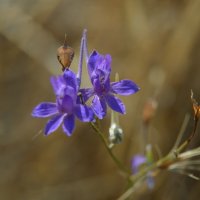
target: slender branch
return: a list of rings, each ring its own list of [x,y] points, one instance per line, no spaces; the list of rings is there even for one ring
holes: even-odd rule
[[[194,128],[188,139],[184,142],[177,148],[175,152],[176,152],[177,155],[180,153],[188,146],[195,135],[197,128],[199,118],[195,117],[194,122]]]
[[[170,150],[172,151],[176,150],[179,145],[180,145],[181,141],[182,138],[187,126],[189,122],[190,117],[189,114],[186,114],[180,130],[178,134],[178,136],[172,149]]]
[[[130,170],[125,167],[118,159],[113,153],[111,149],[110,149],[104,136],[98,127],[92,122],[90,123],[92,127],[98,135],[102,141],[106,149],[113,160],[119,168],[122,171],[129,176],[131,175],[131,174]]]
[[[133,184],[132,187],[128,188],[126,192],[121,196],[117,199],[120,200],[124,200],[128,198],[135,190],[137,185],[143,181],[141,180],[144,180],[148,172],[151,171],[157,170],[157,172],[158,172],[163,169],[167,169],[170,165],[171,164],[177,161],[178,157],[179,154],[189,145],[195,134],[197,129],[197,126],[199,119],[198,117],[195,117],[194,122],[194,126],[193,130],[187,140],[184,141],[180,146],[175,149],[173,148],[169,153],[169,154],[164,157],[160,159],[156,162],[151,165],[145,167],[141,169],[138,173],[133,175],[130,177],[132,181]]]

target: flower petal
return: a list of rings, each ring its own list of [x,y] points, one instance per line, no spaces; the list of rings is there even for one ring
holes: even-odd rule
[[[101,60],[101,55],[96,51],[94,50],[89,57],[88,62],[88,71],[90,78],[92,74],[95,69],[96,69],[97,63],[99,60],[100,58]]]
[[[106,103],[104,99],[102,98],[101,100],[96,94],[93,99],[91,107],[92,107],[94,113],[99,119],[103,119],[103,118],[106,114],[106,109],[107,111],[106,107]]]
[[[130,80],[122,80],[118,82],[115,82],[111,83],[111,87],[113,92],[117,94],[124,95],[130,95],[135,93],[140,89],[135,83]]]
[[[153,189],[155,185],[155,181],[152,175],[151,176],[151,172],[149,172],[147,176],[147,181],[146,179],[147,183],[149,189]]]
[[[45,135],[48,135],[56,130],[61,124],[63,120],[64,116],[63,114],[60,114],[53,117],[53,118],[49,120],[45,128]]]
[[[84,101],[82,102],[84,103],[93,95],[94,91],[92,88],[83,88],[85,89],[81,89],[78,91],[82,94],[81,95],[82,100],[81,99],[80,101],[80,97],[78,102],[79,104],[82,103],[81,101]]]
[[[94,113],[93,113],[92,109],[87,106],[79,104],[79,105],[76,106],[75,113],[78,119],[79,118],[81,121],[86,122],[93,121],[94,117]]]
[[[99,79],[97,78],[96,77],[93,81],[93,84],[94,90],[97,94],[101,95],[102,93],[102,86]]]
[[[73,100],[74,101],[75,101],[77,97],[77,93],[74,88],[73,88],[70,86],[66,86],[63,93],[63,96],[67,95],[71,97]]]
[[[99,54],[97,54],[99,55],[94,57],[96,58],[92,59],[96,61],[93,63],[92,64],[90,70],[90,77],[93,83],[93,79],[97,79],[96,78],[100,79],[100,81],[104,83],[110,76],[111,70],[111,56],[109,55],[104,55],[106,56]]]
[[[101,54],[101,59],[99,59],[98,66],[97,65],[98,70],[99,70],[103,71],[101,72],[104,73],[104,76],[110,76],[111,68],[111,63],[112,59],[110,55],[108,54],[104,56],[102,55]]]
[[[110,90],[110,77],[107,77],[104,82],[104,89],[107,94]]]
[[[93,85],[93,86],[95,89],[95,91],[100,91],[105,90],[103,91],[108,92],[110,89],[110,74],[109,72],[105,72],[101,70],[96,70],[92,73],[91,77],[91,81]]]
[[[60,112],[69,114],[73,113],[74,105],[75,102],[73,100],[71,96],[67,95],[65,95],[64,98],[57,98],[58,108]]]
[[[65,70],[63,75],[65,82],[67,86],[72,86],[70,87],[74,88],[75,92],[77,92],[77,90],[78,86],[76,77],[75,73],[70,70],[66,69],[68,70]]]
[[[32,116],[35,117],[39,117],[43,118],[51,116],[58,113],[58,109],[56,104],[54,103],[48,102],[45,102],[41,103],[34,108],[32,112]]]
[[[145,156],[140,154],[137,154],[133,157],[132,162],[132,169],[133,173],[137,173],[139,169],[140,165],[144,164],[146,161],[146,157]]]
[[[117,112],[122,113],[120,114],[125,114],[125,106],[120,99],[116,97],[113,95],[106,95],[105,97],[106,101],[110,108]]]
[[[59,77],[52,76],[50,79],[51,84],[53,88],[55,94],[58,95],[63,95],[61,94],[63,90],[63,89],[65,86],[63,78],[63,76],[57,76]]]
[[[72,132],[74,131],[75,125],[75,117],[72,113],[71,115],[66,115],[64,119],[63,128],[64,132],[69,136],[71,136]]]

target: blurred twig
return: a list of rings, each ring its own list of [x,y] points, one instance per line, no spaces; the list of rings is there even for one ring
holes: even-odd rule
[[[29,56],[42,64],[49,71],[54,74],[57,73],[57,68],[54,66],[58,65],[56,60],[55,51],[59,45],[51,34],[51,33],[47,31],[29,15],[24,12],[20,7],[8,1],[3,1],[5,2],[1,4],[0,9],[1,16],[7,16],[5,17],[0,17],[0,33],[4,35],[5,37],[16,45]]]

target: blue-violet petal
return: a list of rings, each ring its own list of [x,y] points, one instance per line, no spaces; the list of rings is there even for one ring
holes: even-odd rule
[[[77,92],[78,86],[76,76],[76,74],[72,71],[68,69],[67,68],[64,72],[63,76],[66,84],[68,86],[72,86],[70,87],[74,88],[75,92]]]
[[[78,96],[79,100],[77,103],[85,103],[94,93],[94,92],[93,88],[82,88],[84,89],[80,89],[79,91],[81,95],[79,98]],[[84,102],[81,102],[82,101]]]
[[[55,95],[59,96],[62,95],[63,90],[65,86],[65,85],[64,81],[63,76],[57,76],[59,77],[52,76],[50,79],[51,84],[53,88]]]
[[[76,106],[75,113],[77,117],[78,118],[82,121],[84,122],[88,122],[93,121],[94,118],[94,114],[91,108],[85,105],[80,105],[80,104]]]
[[[41,103],[34,108],[32,112],[32,116],[35,117],[39,117],[43,118],[51,116],[56,114],[57,112],[58,114],[58,110],[57,107],[55,103],[48,102],[45,102]]]
[[[66,115],[64,119],[63,127],[63,131],[69,136],[71,136],[72,132],[74,131],[75,125],[75,117],[72,113],[71,115]]]
[[[131,163],[133,173],[137,173],[139,169],[140,165],[144,164],[146,161],[146,157],[145,156],[140,154],[136,154],[133,158],[132,161],[132,165]]]
[[[61,124],[63,120],[64,116],[65,115],[60,114],[53,117],[53,118],[49,120],[45,128],[45,135],[48,135],[53,132],[57,129],[58,129],[58,128]]]
[[[93,99],[91,107],[92,107],[94,113],[99,119],[103,119],[104,116],[105,118],[106,112],[106,103],[104,99],[103,98],[99,98],[96,94]]]
[[[120,99],[113,95],[106,95],[105,98],[107,103],[111,109],[122,114],[125,114],[125,106]]]
[[[113,92],[120,95],[130,95],[135,93],[140,89],[133,81],[129,80],[122,80],[118,82],[115,82],[111,83],[111,87]]]
[[[94,50],[89,57],[88,64],[88,71],[90,78],[93,72],[96,68],[96,67],[98,64],[98,62],[101,57],[101,56],[98,52]]]

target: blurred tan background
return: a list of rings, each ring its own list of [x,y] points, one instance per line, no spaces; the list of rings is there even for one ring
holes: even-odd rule
[[[159,106],[150,128],[150,141],[155,145],[159,146],[163,155],[167,153],[172,146],[186,113],[192,113],[190,101],[190,89],[193,89],[196,98],[200,100],[200,4],[200,0],[147,0],[107,0],[98,1],[88,0],[0,0],[0,158],[0,199],[5,200],[52,200],[56,199],[61,200],[67,199],[72,200],[114,200],[125,190],[125,183],[123,178],[112,161],[98,138],[87,124],[76,122],[76,130],[69,139],[60,129],[48,137],[43,136],[42,131],[48,119],[33,119],[30,114],[34,106],[43,101],[54,101],[54,96],[49,80],[50,76],[61,73],[61,68],[56,58],[56,50],[63,42],[65,33],[67,34],[69,45],[74,48],[76,54],[71,67],[76,71],[78,62],[80,40],[83,28],[88,28],[88,43],[89,50],[96,49],[103,54],[108,53],[112,55],[112,79],[117,71],[122,79],[126,78],[134,80],[141,88],[140,92],[133,96],[122,98],[127,107],[127,114],[119,119],[124,132],[124,142],[116,148],[115,152],[123,162],[130,166],[131,157],[136,153],[143,152],[143,146],[141,138],[141,117],[144,104],[149,97],[156,96]],[[200,191],[200,183],[180,175],[166,173],[156,178],[156,187],[150,192],[145,185],[134,195],[134,199],[173,200],[199,199]],[[107,134],[110,121],[109,115],[101,124],[103,129]],[[192,146],[200,145],[200,136],[196,136]],[[86,69],[84,75],[83,86],[88,85]],[[189,124],[188,130],[193,125]]]

